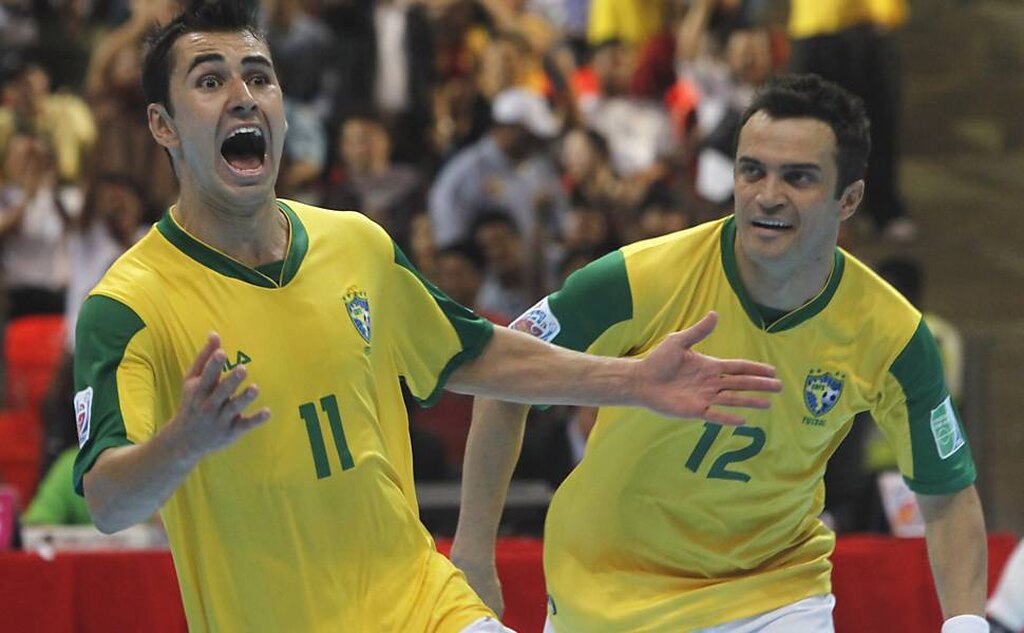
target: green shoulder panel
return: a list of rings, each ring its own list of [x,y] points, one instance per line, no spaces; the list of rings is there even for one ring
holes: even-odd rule
[[[890,372],[900,385],[905,395],[914,471],[913,480],[907,480],[909,487],[916,492],[924,494],[945,494],[955,492],[973,483],[976,475],[970,448],[966,441],[966,434],[945,385],[942,364],[937,346],[931,333],[922,319],[912,337],[890,368]]]
[[[415,398],[418,403],[426,407],[433,405],[441,396],[444,386],[452,373],[465,362],[480,355],[493,334],[493,324],[450,298],[442,291],[422,276],[396,243],[392,242],[394,250],[395,263],[412,273],[432,297],[454,329],[459,339],[462,349],[450,359],[441,372],[434,390],[424,399]]]
[[[122,415],[117,385],[117,372],[131,339],[145,327],[145,323],[131,308],[116,300],[102,295],[91,295],[83,304],[77,321],[74,367],[75,389],[75,411],[81,447],[74,465],[73,478],[75,490],[82,495],[82,479],[102,451],[108,448],[130,444]]]
[[[569,276],[562,288],[549,296],[546,300],[558,331],[549,341],[559,346],[579,351],[585,351],[606,331],[614,325],[632,318],[634,309],[631,290],[624,255],[621,250],[616,250],[578,270]]]

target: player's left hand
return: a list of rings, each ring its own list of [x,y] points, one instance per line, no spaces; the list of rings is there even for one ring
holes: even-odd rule
[[[743,416],[717,407],[736,407],[750,409],[768,409],[770,402],[767,397],[746,394],[742,392],[779,392],[782,387],[773,366],[746,360],[723,360],[693,351],[692,347],[709,336],[717,324],[717,313],[711,312],[695,325],[669,336],[637,365],[637,390],[640,405],[669,416],[685,418],[698,418],[725,425],[740,425],[745,422]]]

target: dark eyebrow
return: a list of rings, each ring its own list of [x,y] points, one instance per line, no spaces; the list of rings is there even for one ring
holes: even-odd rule
[[[781,169],[790,170],[799,170],[808,171],[821,172],[822,168],[816,163],[790,163],[788,164],[783,164]]]
[[[821,166],[816,163],[786,163],[779,166],[784,170],[799,170],[821,172],[822,170]],[[763,166],[763,162],[754,158],[742,156],[736,159],[736,163],[748,165]]]
[[[196,67],[204,63],[211,62],[222,62],[225,60],[224,56],[218,53],[209,53],[196,56],[192,61],[186,73],[186,75],[190,74]]]
[[[262,55],[256,54],[247,56],[242,61],[243,65],[250,64],[254,64],[264,66],[271,70],[273,69],[273,65],[269,59]]]
[[[186,73],[187,76],[190,73],[198,66],[204,63],[211,62],[225,62],[225,57],[218,53],[208,53],[196,56],[192,61]],[[273,66],[269,59],[262,55],[256,54],[247,56],[242,60],[243,65],[252,64],[260,65],[272,70]]]

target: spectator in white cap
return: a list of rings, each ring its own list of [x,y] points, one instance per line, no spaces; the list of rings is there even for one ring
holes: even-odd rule
[[[440,173],[429,195],[429,210],[438,247],[443,248],[466,239],[476,218],[483,209],[506,208],[525,239],[538,234],[537,228],[559,230],[568,209],[568,202],[561,187],[556,167],[547,154],[550,144],[560,131],[561,125],[544,98],[533,92],[522,88],[509,88],[495,96],[492,108],[493,127],[480,141],[467,147],[453,157]]]

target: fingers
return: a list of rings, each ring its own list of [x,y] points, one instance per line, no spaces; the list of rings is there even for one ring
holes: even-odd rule
[[[755,409],[768,409],[770,405],[770,401],[766,398],[742,395],[730,392],[723,392],[714,398],[713,404],[720,406],[739,407]]]
[[[232,428],[236,430],[240,434],[244,433],[264,423],[272,416],[269,408],[264,408],[249,416],[236,416],[232,422]]]
[[[727,426],[740,426],[745,424],[745,419],[740,415],[726,411],[714,409],[708,409],[702,417],[707,421]]]
[[[740,374],[772,377],[776,377],[776,370],[772,365],[746,360],[721,360],[719,367],[722,374]]]
[[[209,357],[202,369],[199,379],[199,383],[196,392],[200,398],[211,392],[217,384],[221,372],[226,361],[226,353],[218,347]]]
[[[676,335],[678,342],[683,346],[689,348],[703,340],[709,336],[716,326],[718,317],[716,312],[711,311],[697,323],[683,330]]]
[[[220,347],[220,339],[218,333],[212,332],[208,335],[207,342],[196,357],[191,366],[185,375],[185,379],[198,377],[209,360],[211,355]]]
[[[259,391],[257,385],[251,384],[238,396],[227,401],[223,407],[222,414],[227,420],[233,420],[243,412],[258,397]]]
[[[229,400],[236,391],[246,376],[247,372],[244,366],[237,366],[225,376],[213,390],[209,398],[209,406],[214,410],[220,410]]]
[[[718,378],[718,386],[721,391],[746,391],[779,392],[782,388],[782,384],[779,379],[760,376],[736,375],[724,375]]]

